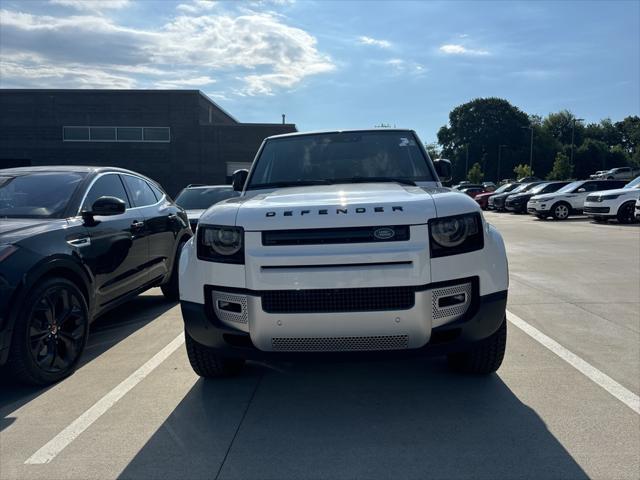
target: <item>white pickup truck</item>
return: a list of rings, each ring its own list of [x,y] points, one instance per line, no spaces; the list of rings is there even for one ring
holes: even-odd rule
[[[179,264],[181,309],[185,324],[187,353],[195,373],[208,378],[238,373],[246,360],[313,359],[429,353],[447,355],[451,366],[460,371],[484,374],[496,371],[502,362],[506,343],[507,260],[503,241],[496,229],[485,221],[477,204],[468,196],[442,187],[438,176],[449,177],[451,168],[447,161],[432,162],[413,130],[380,129],[280,135],[265,139],[250,170],[234,173],[234,186],[242,195],[211,206],[199,219],[196,236],[184,246]]]
[[[593,177],[597,179],[616,180],[631,180],[640,174],[640,169],[629,167],[618,167],[605,171],[599,172],[595,172],[598,174]]]

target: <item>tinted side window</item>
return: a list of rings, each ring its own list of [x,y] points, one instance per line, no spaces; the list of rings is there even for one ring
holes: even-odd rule
[[[132,197],[132,202],[134,207],[140,207],[155,204],[157,200],[151,188],[147,182],[140,178],[129,175],[123,175],[122,177]]]
[[[116,174],[107,174],[98,178],[90,189],[82,206],[82,210],[90,210],[94,202],[99,198],[103,196],[110,196],[118,198],[122,200],[126,203],[127,208],[131,207],[123,185],[118,175]]]
[[[157,200],[159,201],[165,194],[162,190],[160,190],[157,186],[150,182],[148,182],[148,183],[154,194]]]

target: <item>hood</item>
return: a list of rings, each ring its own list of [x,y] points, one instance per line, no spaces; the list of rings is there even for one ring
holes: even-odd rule
[[[13,219],[2,218],[0,221],[0,244],[6,244],[15,243],[26,237],[38,234],[51,229],[59,227],[59,223],[66,223],[66,220],[60,219]]]
[[[634,188],[622,188],[602,191],[590,192],[588,196],[599,196],[612,195],[631,194],[635,197],[640,194],[640,188],[636,187]]]
[[[548,201],[568,195],[574,195],[576,194],[569,193],[565,193],[551,192],[553,193],[542,194],[536,195],[531,197],[532,201],[534,199],[540,201]]]
[[[476,199],[481,198],[486,198],[495,195],[500,195],[493,192],[484,192],[486,193],[481,193],[475,196]]]
[[[201,216],[206,210],[204,209],[193,209],[189,210],[185,210],[186,213],[189,220],[198,220]]]
[[[359,183],[285,188],[250,196],[238,197],[220,202],[205,212],[200,221],[212,224],[241,226],[249,231],[314,228],[336,228],[353,226],[394,225],[409,225],[424,224],[431,218],[470,212],[480,210],[472,197],[444,188],[432,188],[402,185],[394,183]]]

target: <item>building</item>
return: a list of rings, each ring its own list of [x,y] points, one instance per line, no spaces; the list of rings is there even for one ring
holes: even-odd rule
[[[0,168],[33,165],[106,165],[127,168],[156,179],[173,196],[188,183],[227,184],[234,170],[248,167],[264,138],[276,134],[296,132],[294,124],[240,123],[199,90],[61,90],[1,89],[0,94]]]

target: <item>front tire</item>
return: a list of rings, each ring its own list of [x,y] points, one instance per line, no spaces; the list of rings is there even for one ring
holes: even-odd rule
[[[617,217],[618,222],[622,224],[627,224],[634,223],[637,221],[634,214],[635,205],[635,201],[630,201],[622,204],[618,210]]]
[[[87,304],[83,294],[75,284],[64,278],[55,277],[47,279],[34,286],[23,301],[21,309],[17,313],[17,319],[12,339],[7,367],[9,373],[21,382],[36,385],[45,385],[57,382],[72,374],[76,369],[86,344],[89,328],[89,316]]]
[[[161,290],[163,294],[166,299],[171,301],[175,301],[179,300],[179,264],[181,252],[186,242],[187,241],[181,241],[178,246],[173,264],[171,276],[168,282],[161,286]]]
[[[507,322],[505,318],[497,331],[487,338],[475,343],[469,350],[462,352],[451,354],[448,357],[449,366],[456,372],[485,375],[497,371],[502,364],[506,348],[507,332]]]
[[[232,359],[223,357],[219,355],[212,349],[195,341],[185,331],[185,341],[188,358],[192,368],[197,375],[207,378],[214,378],[234,376],[241,372],[245,362],[245,359]]]
[[[567,203],[563,202],[559,202],[553,206],[551,210],[553,218],[556,220],[564,220],[568,218],[570,214],[571,208]]]

